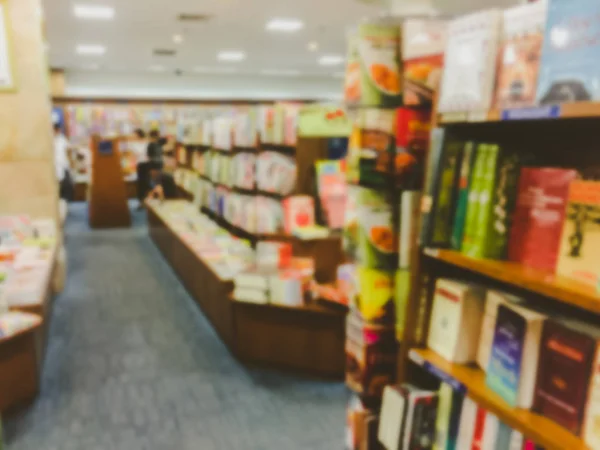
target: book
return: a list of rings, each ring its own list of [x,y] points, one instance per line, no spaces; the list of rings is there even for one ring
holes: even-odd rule
[[[452,248],[460,251],[462,246],[465,224],[467,216],[467,210],[469,202],[469,195],[473,178],[476,150],[475,143],[471,141],[466,143],[464,147],[464,152],[461,163],[459,175],[457,199],[456,208],[450,241]]]
[[[500,423],[498,417],[491,413],[492,412],[487,411],[486,414],[485,424],[480,448],[482,450],[495,450],[495,448],[498,436],[499,426]]]
[[[419,246],[427,246],[430,241],[433,232],[434,216],[434,201],[436,197],[437,188],[439,181],[437,176],[439,169],[442,153],[444,148],[445,132],[444,128],[435,128],[431,133],[430,146],[430,150],[427,162],[427,167],[423,193],[421,201],[421,211],[422,215],[421,224],[421,231],[419,241]]]
[[[395,319],[396,329],[396,335],[399,342],[403,341],[404,337],[405,324],[406,320],[406,312],[409,300],[411,289],[411,272],[407,269],[400,269],[396,271],[394,283],[394,292],[396,320]]]
[[[269,277],[269,285],[270,299],[272,304],[292,307],[301,307],[304,303],[304,297],[303,282],[301,274],[297,271],[293,270],[284,270]]]
[[[550,0],[547,17],[546,28],[540,71],[538,79],[537,100],[539,104],[553,104],[566,102],[593,101],[600,99],[600,62],[597,57],[600,51],[600,42],[597,38],[600,31],[600,4],[594,0],[578,0],[573,2],[566,0]]]
[[[491,108],[496,70],[496,64],[502,16],[501,10],[496,9],[490,9],[459,17],[449,22],[447,42],[445,54],[445,64],[438,104],[438,111],[443,113],[473,111],[486,112]]]
[[[457,391],[453,391],[452,399],[452,403],[449,423],[448,427],[447,440],[447,450],[458,450],[457,443],[458,436],[459,432],[460,421],[464,398],[464,395]]]
[[[254,270],[247,271],[237,274],[234,278],[234,284],[236,288],[245,288],[261,290],[265,291],[269,289],[269,283],[268,281],[270,273],[265,271],[261,272]]]
[[[397,386],[385,386],[383,392],[378,434],[378,441],[387,449],[400,449],[402,444],[402,433],[406,419],[406,407],[407,402],[405,396],[405,392]]]
[[[358,293],[357,298],[357,305],[351,304],[350,307],[356,310],[366,320],[374,323],[392,325],[395,323],[394,309],[394,273],[371,268],[360,265],[357,268],[355,275],[357,282]]]
[[[465,397],[460,415],[460,419],[456,444],[456,450],[470,449],[472,445],[475,431],[475,424],[477,417],[478,405],[473,400],[468,397]]]
[[[494,338],[486,378],[486,383],[488,387],[502,397],[510,406],[530,409],[533,404],[543,323],[548,317],[544,314],[516,304],[499,304],[494,334]]]
[[[401,269],[406,269],[410,268],[412,255],[417,242],[418,224],[420,212],[420,202],[421,196],[419,192],[415,191],[404,191],[401,196],[400,230],[399,249],[399,263],[398,267]]]
[[[576,435],[580,435],[582,430],[586,404],[594,402],[593,393],[589,391],[595,383],[594,379],[598,362],[598,348],[600,341],[600,328],[587,323],[568,319],[557,319],[545,321],[543,333],[539,361],[539,368],[533,410],[551,419]],[[597,436],[596,443],[600,442]]]
[[[474,361],[476,357],[483,315],[485,290],[482,286],[464,283],[447,279],[437,279],[435,287],[427,346],[450,362],[462,364]]]
[[[495,93],[495,107],[501,109],[530,106],[535,104],[538,78],[546,22],[547,0],[538,0],[538,1],[506,9],[503,13],[504,17],[502,28],[502,40],[499,53],[499,63]]]
[[[499,305],[510,303],[521,303],[522,299],[500,291],[488,290],[486,295],[484,316],[481,325],[480,340],[477,353],[477,363],[484,372],[487,371],[489,360],[494,338],[494,332],[496,324],[497,314]]]
[[[401,189],[406,189],[421,190],[423,185],[423,180],[425,161],[429,144],[431,128],[431,111],[427,109],[418,109],[400,108],[396,110],[396,142],[393,168],[394,176],[394,185]]]
[[[233,292],[233,297],[236,301],[248,303],[265,304],[269,303],[269,295],[267,290],[239,287],[241,288],[236,287]]]
[[[462,253],[469,255],[474,245],[475,235],[477,228],[477,219],[479,212],[479,208],[480,204],[479,200],[482,183],[485,172],[485,166],[489,151],[487,144],[479,144],[477,148],[472,178],[468,194],[467,205],[461,250]]]
[[[552,271],[556,269],[561,234],[566,212],[570,183],[577,178],[577,171],[568,169],[552,168],[522,168],[521,173],[515,210],[510,235],[508,251],[508,259],[536,269]]]
[[[450,446],[449,428],[452,417],[452,407],[454,392],[452,386],[446,383],[442,382],[438,392],[438,408],[435,426],[435,437],[432,450],[447,450]]]
[[[433,215],[433,227],[431,239],[427,245],[439,247],[446,247],[450,245],[453,217],[455,210],[458,191],[458,182],[465,143],[462,141],[449,141],[445,147],[439,167],[440,171],[436,176],[440,178],[438,189],[435,195]]]
[[[470,450],[482,450],[483,446],[484,432],[485,432],[487,417],[487,411],[482,406],[478,405],[476,410],[474,426],[474,431],[471,443]]]
[[[309,196],[294,196],[288,198],[283,201],[284,221],[284,229],[287,234],[293,233],[296,228],[306,227],[315,225],[315,210],[314,199]]]
[[[597,289],[600,284],[600,267],[597,256],[597,251],[600,234],[600,182],[588,181],[573,181],[570,185],[566,218],[562,229],[557,268],[557,274],[565,276],[593,287]]]
[[[509,426],[502,422],[499,422],[498,427],[496,443],[494,450],[511,450],[511,439],[513,431]],[[518,450],[522,450],[520,446]]]

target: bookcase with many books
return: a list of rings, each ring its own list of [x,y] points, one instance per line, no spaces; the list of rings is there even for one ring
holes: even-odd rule
[[[600,449],[598,393],[598,356],[600,299],[595,241],[600,193],[596,132],[600,121],[598,61],[600,54],[600,3],[588,0],[547,0],[507,9],[482,11],[449,21],[444,73],[437,108],[438,129],[433,129],[420,217],[419,250],[411,270],[413,281],[406,306],[402,348],[399,353],[399,385],[385,387],[377,444],[385,448],[484,449]]]

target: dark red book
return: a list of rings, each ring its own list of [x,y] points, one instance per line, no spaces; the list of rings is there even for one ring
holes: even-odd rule
[[[517,200],[510,237],[508,254],[509,260],[534,268],[551,271],[555,270],[569,191],[569,184],[576,179],[578,174],[575,170],[555,168],[523,168],[521,172]]]
[[[564,427],[573,433],[579,435],[581,431],[588,397],[588,388],[592,374],[592,368],[600,335],[600,328],[583,322],[572,320],[552,320],[545,321],[541,344],[538,374],[534,399],[533,409]]]

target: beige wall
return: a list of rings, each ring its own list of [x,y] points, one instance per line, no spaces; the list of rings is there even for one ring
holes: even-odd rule
[[[50,88],[52,97],[63,97],[65,94],[66,85],[65,74],[63,70],[57,69],[52,69],[50,72]]]
[[[54,172],[53,155],[53,142],[51,124],[51,109],[48,73],[42,31],[40,0],[5,0],[8,7],[9,22],[12,27],[12,50],[17,89],[14,93],[0,93],[0,214],[26,213],[36,217],[57,217],[57,183]]]

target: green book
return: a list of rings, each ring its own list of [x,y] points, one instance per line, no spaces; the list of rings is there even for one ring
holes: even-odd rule
[[[462,160],[458,185],[458,189],[457,202],[451,239],[451,247],[456,250],[461,250],[462,245],[469,197],[469,193],[473,177],[475,157],[476,153],[475,148],[475,143],[471,141],[466,143]]]
[[[438,396],[438,407],[435,428],[435,438],[432,450],[447,450],[449,441],[449,430],[451,418],[453,390],[449,384],[442,382],[439,389]]]
[[[434,203],[433,233],[430,245],[438,247],[446,247],[450,245],[452,230],[451,226],[453,222],[453,218],[458,190],[458,180],[460,173],[461,162],[465,145],[463,141],[452,141],[447,144],[442,155],[442,161],[440,165],[439,185]]]
[[[411,273],[409,269],[398,269],[395,275],[395,301],[396,323],[396,336],[398,341],[403,342],[406,318],[406,311],[409,300],[410,292]]]
[[[498,161],[500,152],[500,147],[495,144],[489,144],[486,158],[479,188],[479,203],[475,225],[475,230],[473,242],[471,247],[468,251],[469,256],[476,258],[484,258],[491,234],[493,210],[494,191],[496,186]]]
[[[484,168],[488,153],[488,146],[485,144],[478,144],[476,153],[472,179],[468,192],[467,203],[461,248],[462,253],[469,255],[473,246],[477,224],[477,220],[479,209],[479,196],[483,179]]]
[[[427,162],[427,167],[423,193],[421,204],[422,222],[419,244],[423,246],[429,245],[431,238],[433,225],[434,200],[438,182],[438,169],[443,151],[445,132],[443,128],[437,128],[431,131],[431,138],[430,149]]]

